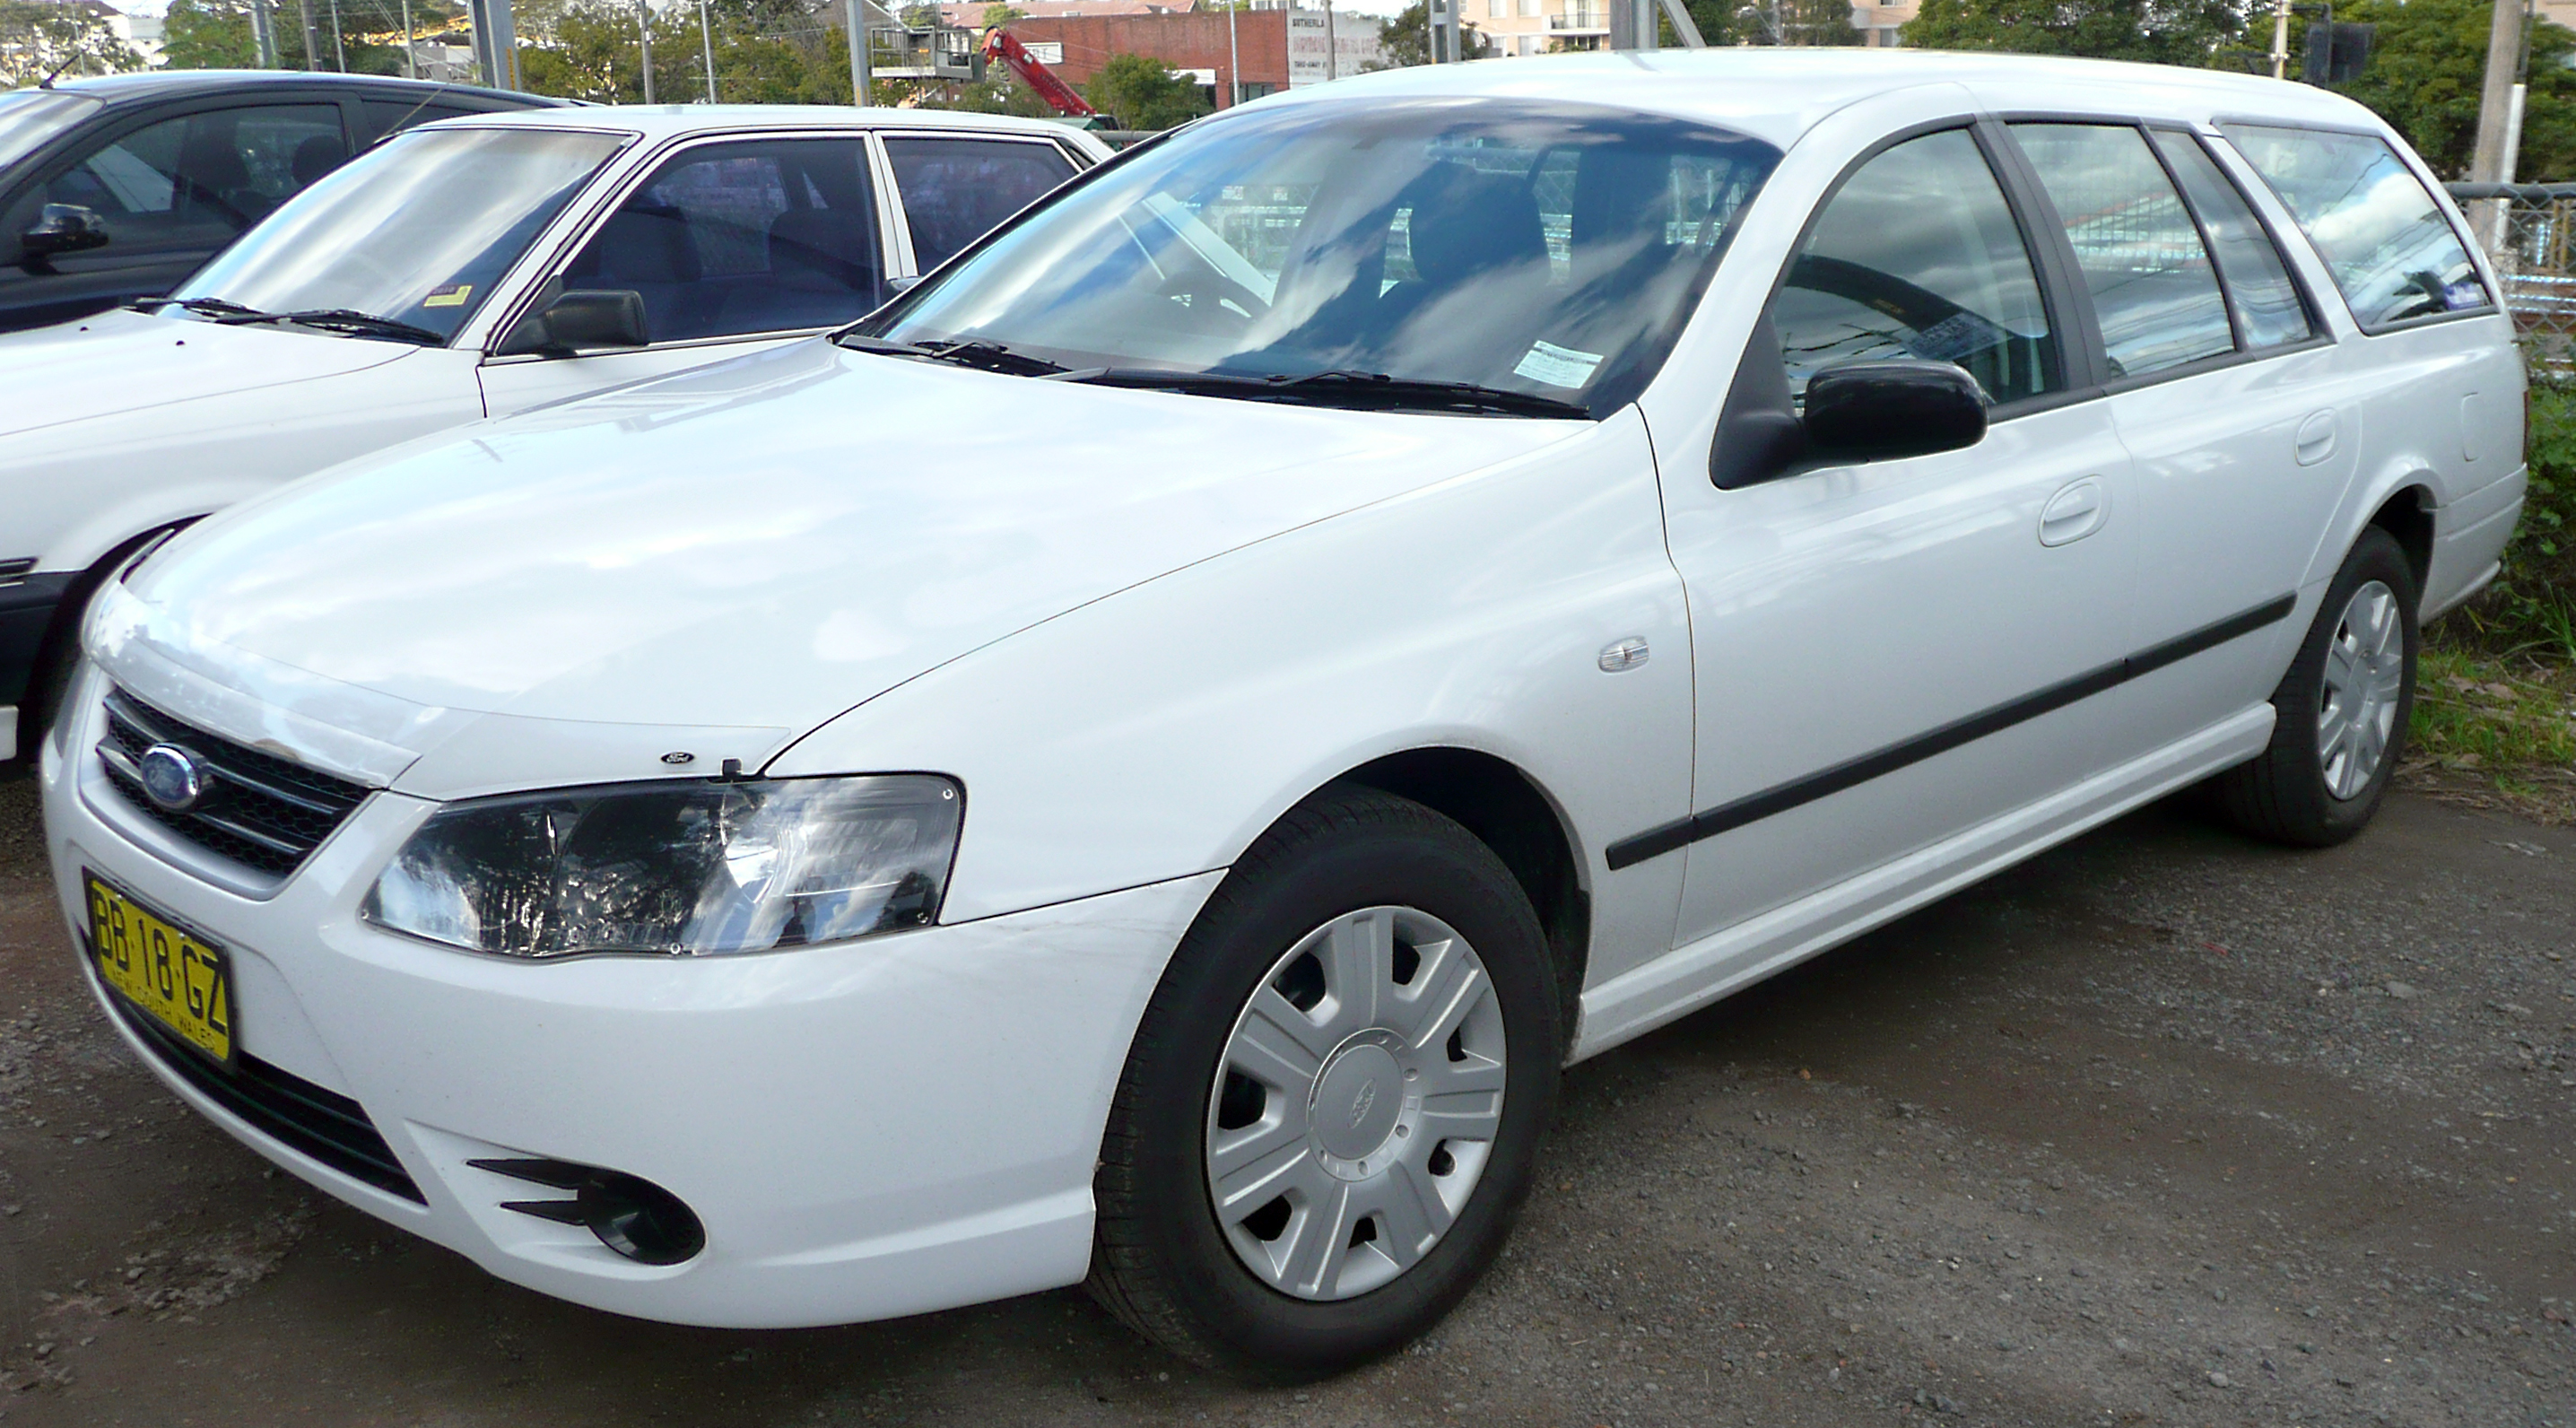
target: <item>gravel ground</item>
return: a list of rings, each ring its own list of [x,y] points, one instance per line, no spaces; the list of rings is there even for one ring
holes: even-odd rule
[[[42,877],[31,788],[0,785],[0,1422],[335,1425],[971,1423],[1721,1425],[2403,1424],[2576,1428],[2576,941],[2576,833],[2399,794],[2364,839],[2320,855],[2251,846],[2173,807],[2151,809],[1573,1072],[1541,1187],[1498,1270],[1434,1336],[1393,1360],[1303,1391],[1248,1391],[1161,1358],[1071,1291],[884,1325],[767,1334],[673,1329],[577,1309],[518,1290],[301,1187],[187,1114],[135,1065],[89,1003]]]

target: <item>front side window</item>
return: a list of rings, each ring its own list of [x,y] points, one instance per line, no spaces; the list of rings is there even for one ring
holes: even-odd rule
[[[1906,141],[1870,159],[1828,200],[1771,306],[1771,318],[1793,393],[1802,397],[1807,380],[1820,367],[1847,360],[1912,358],[1956,363],[1976,378],[1995,402],[2005,403],[2058,390],[2066,384],[2058,337],[2051,329],[2032,264],[2003,192],[1973,138],[1962,129]]]
[[[490,127],[403,134],[330,175],[192,278],[173,296],[268,312],[345,311],[395,321],[445,338],[459,330],[548,223],[620,146],[623,135]]]
[[[562,274],[567,290],[629,290],[642,295],[652,342],[684,341],[821,327],[850,322],[880,302],[883,265],[864,140],[854,134],[835,138],[758,140],[696,146],[670,158],[622,204]]]
[[[918,271],[928,272],[1072,175],[1073,166],[1053,143],[888,135],[884,142],[900,194]]]
[[[1702,125],[1587,106],[1483,99],[1230,111],[1094,174],[1001,232],[994,242],[869,320],[864,333],[936,349],[965,343],[1120,382],[1266,399],[1402,405],[1445,383],[1456,394],[1499,393],[1507,406],[1603,415],[1634,397],[1661,362],[1744,207],[1779,157],[1770,145]]]
[[[41,201],[87,207],[103,219],[113,247],[125,248],[216,246],[225,243],[340,164],[347,156],[339,109],[333,105],[282,105],[216,110],[155,122],[93,149],[47,184]]]
[[[2374,136],[2272,126],[2224,125],[2221,129],[2280,198],[2320,254],[2359,324],[2366,329],[2433,315],[2490,308],[2494,305],[2462,242],[2426,188],[2383,140]]]
[[[2245,199],[2197,140],[2187,134],[2157,129],[2152,138],[2178,178],[2191,207],[2198,213],[2217,260],[2218,269],[2248,350],[2300,342],[2312,335],[2312,325],[2280,251]]]
[[[2193,218],[2139,129],[2109,125],[2025,123],[2010,128],[2062,221],[2097,316],[2112,378],[2142,375],[2234,351],[2233,330],[2212,262]]]

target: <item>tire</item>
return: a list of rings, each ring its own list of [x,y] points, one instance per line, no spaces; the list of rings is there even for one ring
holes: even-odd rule
[[[1447,1314],[1497,1255],[1529,1187],[1532,1167],[1554,1104],[1565,1039],[1554,967],[1530,901],[1497,856],[1461,826],[1425,806],[1368,789],[1330,789],[1290,812],[1236,862],[1183,940],[1145,1012],[1116,1092],[1096,1176],[1097,1236],[1087,1288],[1127,1325],[1183,1357],[1251,1381],[1296,1382],[1336,1373],[1402,1347]]]
[[[2374,526],[2362,533],[2334,579],[2296,656],[2271,701],[2278,713],[2271,743],[2260,756],[2219,776],[2213,786],[2224,816],[2250,834],[2295,846],[2326,847],[2345,842],[2372,821],[2403,749],[2414,692],[2420,643],[2416,614],[2418,595],[2411,565],[2395,538]]]

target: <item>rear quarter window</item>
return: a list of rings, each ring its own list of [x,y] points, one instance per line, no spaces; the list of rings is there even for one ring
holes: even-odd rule
[[[2221,129],[2279,197],[2323,259],[2358,323],[2367,330],[2441,314],[2492,309],[2494,304],[2463,243],[2427,189],[2384,140],[2372,136],[2286,127],[2230,124]]]

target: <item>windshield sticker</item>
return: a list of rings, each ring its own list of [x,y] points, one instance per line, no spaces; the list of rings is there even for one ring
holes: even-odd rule
[[[2002,346],[2013,338],[2010,332],[1978,314],[1962,309],[1900,340],[1910,355],[1920,359],[1955,362],[1969,355]]]
[[[456,307],[465,304],[473,289],[471,284],[457,283],[434,289],[423,299],[421,305],[426,308]]]
[[[1515,374],[1547,385],[1569,389],[1580,388],[1590,381],[1604,356],[1563,347],[1542,340],[1536,342],[1513,370]]]

